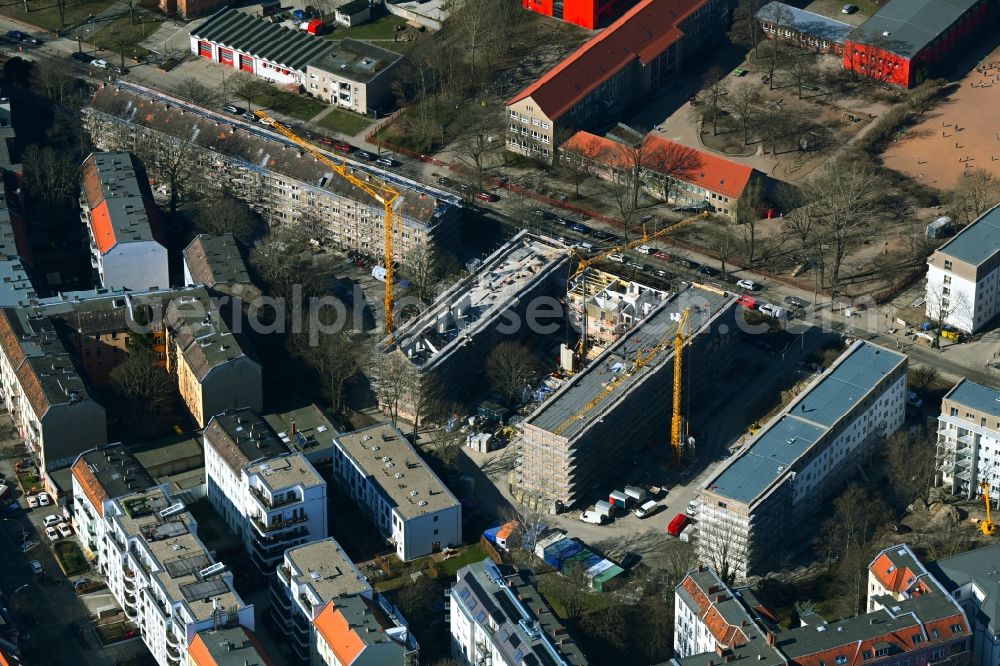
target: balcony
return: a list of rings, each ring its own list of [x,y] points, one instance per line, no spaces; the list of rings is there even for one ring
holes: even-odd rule
[[[286,565],[282,564],[277,569],[278,578],[286,585],[290,585],[290,570]]]
[[[300,594],[298,597],[301,606],[306,609],[311,614],[313,609],[313,605],[311,601],[308,596],[304,594]]]
[[[168,624],[165,634],[165,641],[168,649],[172,648],[176,650],[180,650],[183,648],[183,644],[182,640],[176,637]]]
[[[124,612],[127,617],[131,620],[135,620],[138,615],[138,609],[127,604],[125,604]]]
[[[260,516],[256,515],[252,516],[251,520],[260,533],[264,535],[286,529],[308,522],[308,516],[304,514],[301,516],[275,522],[269,525],[262,522]]]
[[[269,510],[278,508],[292,504],[297,503],[301,501],[299,497],[293,493],[285,493],[280,499],[276,500],[266,495],[259,489],[251,485],[249,488],[251,495],[260,502],[262,506]]]

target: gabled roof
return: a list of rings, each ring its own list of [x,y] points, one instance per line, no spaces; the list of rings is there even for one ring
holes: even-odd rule
[[[350,625],[347,620],[337,607],[334,601],[329,601],[314,620],[315,628],[325,641],[339,662],[347,666],[353,663],[366,647],[364,640]]]
[[[131,154],[126,152],[95,152],[88,156],[81,168],[83,196],[90,211],[90,223],[95,242],[102,254],[106,254],[119,243],[142,241],[155,241],[166,246],[157,210],[149,192],[148,183],[142,183],[138,177],[135,163]]]
[[[334,49],[335,43],[311,35],[304,31],[294,30],[256,17],[235,9],[224,8],[212,16],[192,33],[192,38],[216,43],[299,72],[305,71],[306,67]]]
[[[245,627],[237,626],[218,629],[206,629],[196,633],[188,648],[188,655],[193,666],[272,666],[274,663],[254,633]]]
[[[751,167],[650,134],[643,139],[641,157],[644,168],[653,171],[667,172],[673,179],[695,185],[706,190],[738,199],[756,171]],[[610,165],[622,167],[629,164],[629,148],[618,142],[580,130],[567,140],[561,148]]]
[[[614,23],[508,101],[508,105],[530,97],[550,120],[556,120],[613,75],[637,59],[646,66],[685,34],[678,26],[683,20],[706,4],[707,0],[643,0]]]

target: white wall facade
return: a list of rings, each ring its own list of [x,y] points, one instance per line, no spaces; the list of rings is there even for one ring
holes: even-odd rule
[[[73,524],[76,536],[83,550],[88,556],[96,558],[98,554],[99,546],[104,537],[103,530],[104,523],[99,512],[99,508],[93,505],[74,474],[72,478],[73,506]]]
[[[426,555],[442,548],[461,545],[461,516],[460,507],[456,506],[436,512],[415,517],[405,520],[397,511],[393,509],[392,526],[392,538],[396,546],[396,555],[405,562]]]
[[[960,447],[964,454],[965,464],[971,473],[969,479],[958,478],[953,469],[947,465],[939,458],[938,469],[942,481],[952,492],[971,498],[979,496],[981,483],[989,483],[991,499],[1000,498],[1000,433],[962,418],[961,413],[956,415],[942,414],[938,416],[938,446],[953,449]]]
[[[982,589],[973,581],[952,591],[953,597],[962,608],[968,619],[973,633],[972,640],[972,666],[995,666],[1000,663],[1000,636],[989,629],[989,617],[980,611],[989,593]]]
[[[997,297],[997,283],[998,271],[993,271],[978,283],[941,268],[933,264],[928,265],[925,299],[926,303],[926,315],[934,322],[942,312],[946,313],[945,323],[967,333],[974,332],[993,317],[1000,306],[1000,301]],[[947,299],[942,305],[942,299]]]
[[[702,654],[715,651],[717,643],[705,623],[701,621],[695,610],[689,606],[675,589],[675,603],[674,658],[685,658],[697,654]]]
[[[134,291],[140,291],[170,287],[167,249],[154,240],[146,241],[130,241],[116,244],[105,254],[97,254],[97,269],[100,276],[102,286],[108,289],[128,289]]]
[[[450,596],[450,627],[453,658],[457,659],[462,666],[476,666],[480,664],[490,664],[494,666],[521,666],[509,661],[492,640],[496,627],[492,618],[488,614],[484,621],[488,623],[492,630],[477,624],[469,611],[455,593],[455,587],[451,587]]]
[[[217,64],[248,72],[253,75],[281,85],[296,83],[305,84],[305,71],[290,70],[283,66],[219,44],[198,39],[194,36],[190,36],[191,52],[195,55],[209,59],[208,51],[201,52],[202,46],[206,44],[211,54],[210,59]],[[224,62],[222,57],[228,51],[232,56],[232,62]]]
[[[244,494],[241,477],[236,475],[207,438],[203,436],[203,447],[205,458],[205,465],[206,483],[208,498],[214,509],[226,522],[231,531],[239,535],[243,534],[245,513],[243,503]]]

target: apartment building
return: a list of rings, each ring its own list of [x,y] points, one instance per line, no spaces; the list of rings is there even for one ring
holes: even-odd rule
[[[458,281],[438,297],[433,305],[418,316],[400,325],[391,338],[387,338],[381,346],[381,354],[395,355],[413,365],[425,382],[434,382],[444,391],[443,400],[462,401],[473,388],[480,386],[483,379],[474,369],[483,367],[486,357],[500,343],[507,340],[524,340],[535,332],[526,324],[528,311],[535,312],[544,297],[554,298],[564,293],[570,252],[561,242],[522,231],[486,258],[471,275]],[[406,395],[397,407],[399,414],[405,418],[413,418],[416,396]],[[551,320],[541,316],[539,322],[550,325]]]
[[[92,263],[103,287],[110,289],[127,289],[135,291],[169,287],[168,257],[165,239],[147,178],[133,155],[127,152],[95,152],[86,157],[81,169],[81,216],[87,228],[92,255]]]
[[[277,84],[306,84],[306,67],[335,48],[335,44],[302,30],[293,29],[234,8],[223,8],[190,33],[191,53],[227,67],[248,73]]]
[[[270,225],[315,221],[323,243],[342,250],[356,250],[374,257],[383,255],[384,211],[380,203],[330,172],[330,168],[302,152],[293,142],[261,126],[205,110],[134,84],[120,81],[114,86],[101,87],[83,113],[85,126],[95,144],[106,150],[184,150],[197,165],[194,176],[182,186],[215,194],[224,189],[256,210]],[[394,257],[404,264],[417,248],[446,248],[458,241],[458,197],[398,175],[331,153],[331,159],[345,161],[361,177],[374,172],[402,193],[395,203]],[[147,165],[152,175],[162,179],[163,166],[151,159]]]
[[[1000,544],[992,544],[961,554],[928,563],[927,568],[936,580],[941,582],[965,612],[971,629],[972,666],[993,666],[1000,662],[1000,574],[996,563],[1000,560]]]
[[[782,544],[802,542],[801,523],[849,475],[855,473],[858,458],[880,438],[892,434],[902,425],[905,415],[907,356],[861,340],[851,345],[822,375],[815,379],[700,488],[697,518],[697,544],[699,560],[738,580],[769,571],[779,562]]]
[[[669,296],[668,292],[589,267],[572,279],[567,292],[567,307],[571,321],[578,331],[585,331],[588,342],[588,349],[607,346],[631,330]]]
[[[995,318],[1000,309],[1000,253],[997,243],[1000,238],[1000,205],[986,212],[933,253],[928,260],[926,291],[926,314],[933,322],[943,318],[943,323],[968,333],[980,331]]]
[[[842,54],[847,37],[854,30],[855,26],[780,2],[771,1],[759,9],[755,17],[765,37],[793,44],[801,48],[823,53]]]
[[[697,51],[723,34],[729,23],[729,14],[734,3],[729,0],[642,0],[617,20],[507,102],[508,126],[506,146],[509,151],[549,162],[556,156],[556,137],[573,130],[586,129],[615,122],[623,110],[639,101],[677,73]]]
[[[276,666],[254,633],[245,627],[237,625],[203,630],[196,633],[188,648],[186,666]]]
[[[230,233],[222,234],[198,234],[183,251],[185,285],[203,285],[211,291],[241,299],[248,305],[261,295],[260,290],[253,284],[239,246],[234,235]]]
[[[25,263],[31,258],[30,241],[23,220],[16,215],[12,216],[12,211],[6,206],[6,197],[0,197],[0,307],[8,307],[25,306],[38,296],[26,270]],[[0,140],[0,160],[7,144]],[[3,111],[5,104],[0,96],[0,112]],[[11,128],[0,125],[0,139],[4,130]],[[4,168],[1,161],[0,168]]]
[[[638,324],[593,359],[589,365],[569,379],[522,422],[523,434],[519,444],[515,494],[523,503],[544,505],[546,510],[558,511],[596,500],[596,489],[619,480],[634,458],[631,452],[645,446],[665,447],[669,440],[671,415],[664,405],[669,405],[672,392],[673,337],[683,312],[690,311],[688,331],[692,339],[686,351],[690,360],[688,401],[705,388],[709,379],[724,371],[732,359],[728,349],[735,327],[736,296],[695,285],[661,302]]]
[[[224,564],[215,562],[197,535],[197,523],[182,503],[178,502],[162,486],[105,501],[103,511],[103,541],[99,544],[98,565],[107,582],[109,590],[124,610],[126,616],[138,627],[140,636],[159,666],[178,666],[184,661],[197,633],[204,630],[239,625],[254,630],[254,607],[245,605],[233,588],[233,574],[227,571]]]
[[[461,504],[423,460],[398,429],[389,424],[384,423],[334,436],[333,477],[368,516],[383,535],[392,542],[397,556],[404,561],[409,561],[462,543]]]
[[[313,662],[316,666],[341,666],[347,664],[362,666],[416,666],[419,662],[419,647],[406,625],[398,624],[398,618],[385,613],[382,606],[363,596],[348,596],[328,602],[314,621],[316,641]]]
[[[164,316],[166,326],[167,370],[176,377],[180,395],[186,407],[199,426],[204,427],[212,416],[232,409],[245,407],[258,411],[262,409],[262,369],[260,363],[243,349],[241,343],[220,315],[207,291],[203,288],[195,288],[170,301]]]
[[[828,622],[814,613],[803,614],[801,627],[786,629],[779,626],[776,617],[749,588],[730,589],[713,569],[705,567],[689,572],[675,589],[674,666],[704,666],[721,663],[763,664],[767,666],[810,666],[824,664],[889,666],[897,663],[924,666],[931,664],[965,665],[971,663],[970,630],[962,610],[942,584],[921,568],[917,578],[902,579],[882,552],[869,566],[869,581],[878,580],[897,590],[896,594],[884,591],[880,584],[869,585],[870,613]],[[894,551],[907,558],[913,556],[906,546],[895,546]]]
[[[599,29],[606,26],[612,21],[620,16],[632,3],[628,0],[522,0],[522,8],[580,26],[589,30]]]
[[[301,663],[308,663],[315,650],[315,620],[331,600],[340,600],[350,596],[359,596],[369,600],[374,599],[374,592],[367,580],[333,537],[289,548],[285,551],[283,563],[276,568],[277,575],[271,579],[271,611],[274,622],[288,639]]]
[[[753,168],[718,156],[709,152],[688,147],[652,134],[641,137],[633,144],[579,130],[559,148],[560,157],[601,178],[608,180],[618,180],[622,171],[632,172],[638,166],[643,188],[679,207],[697,208],[735,219],[738,201],[752,181],[766,185],[766,176]]]
[[[97,558],[104,535],[104,509],[107,502],[118,497],[153,488],[157,484],[141,463],[125,445],[119,443],[99,447],[80,454],[72,466],[72,499],[73,514],[72,521],[82,548],[90,557]]]
[[[39,464],[46,489],[55,494],[57,490],[50,477],[52,471],[69,467],[80,453],[106,443],[107,435],[105,410],[93,397],[71,356],[66,350],[49,318],[23,308],[0,308],[0,393],[5,407],[30,454]]]
[[[938,421],[937,436],[937,463],[936,484],[941,485],[950,492],[971,499],[982,496],[982,484],[987,483],[992,498],[1000,498],[1000,391],[963,379],[944,396]]]
[[[317,404],[308,405],[282,412],[268,414],[263,417],[276,433],[281,441],[293,452],[303,454],[309,462],[317,466],[323,466],[333,463],[333,438],[340,432]]]
[[[586,666],[589,661],[539,593],[527,571],[518,571],[504,565],[497,565],[488,559],[461,567],[448,594],[452,655],[462,666],[489,664],[493,666],[520,666],[524,664],[561,664],[565,666]]]
[[[290,453],[267,423],[251,410],[241,409],[213,416],[204,432],[205,472],[209,500],[233,531],[242,536],[251,560],[261,573],[270,574],[281,561],[286,548],[327,537],[327,505],[326,482],[303,455]]]
[[[374,109],[386,108],[392,101],[391,86],[401,69],[403,55],[370,43],[344,37],[332,50],[307,65],[306,72],[307,77],[306,88],[309,93],[328,104],[339,106],[363,115]]]

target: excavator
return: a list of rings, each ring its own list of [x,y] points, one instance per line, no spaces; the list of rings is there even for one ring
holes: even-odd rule
[[[991,513],[991,503],[989,493],[989,484],[985,481],[981,485],[985,502],[986,510],[986,519],[980,523],[980,530],[984,535],[991,536],[995,535],[997,533],[998,525],[992,520]]]

